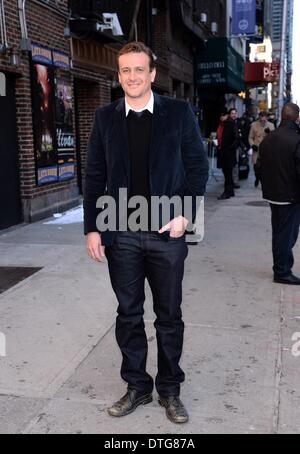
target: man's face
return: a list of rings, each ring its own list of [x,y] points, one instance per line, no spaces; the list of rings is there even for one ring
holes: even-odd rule
[[[263,124],[261,125],[265,125],[267,121],[267,117],[266,116],[262,116],[261,118],[260,116],[260,122]]]
[[[131,53],[123,55],[119,58],[119,81],[127,97],[134,99],[142,98],[151,91],[151,85],[154,81],[156,76],[156,70],[150,71],[150,63],[148,55],[142,52],[143,53]]]
[[[238,111],[234,110],[232,111],[231,111],[230,115],[229,115],[231,119],[235,121],[237,118],[237,112]]]

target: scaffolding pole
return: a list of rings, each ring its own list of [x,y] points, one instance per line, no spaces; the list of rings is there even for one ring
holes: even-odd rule
[[[278,118],[281,119],[282,109],[284,105],[284,97],[286,81],[286,42],[287,26],[288,4],[288,0],[283,0],[283,16],[282,23],[281,50],[280,73],[279,99],[278,106]]]

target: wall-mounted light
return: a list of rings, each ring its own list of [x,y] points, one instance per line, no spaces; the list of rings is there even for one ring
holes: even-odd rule
[[[14,48],[10,48],[8,51],[8,55],[10,59],[10,64],[15,67],[18,67],[20,64],[20,53],[18,49]]]
[[[64,29],[64,36],[65,38],[69,38],[71,37],[71,33],[69,25],[68,27],[67,25]]]
[[[200,18],[200,22],[204,24],[206,24],[208,19],[207,16],[207,14],[205,13],[201,13]]]
[[[213,34],[217,34],[218,32],[218,23],[216,22],[212,22],[211,25],[211,31]]]

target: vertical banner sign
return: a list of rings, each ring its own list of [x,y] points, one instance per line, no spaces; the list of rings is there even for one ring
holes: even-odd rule
[[[55,100],[56,108],[56,132],[58,151],[58,163],[59,181],[64,181],[75,177],[75,153],[73,123],[73,109],[72,90],[71,83],[58,76],[56,82],[56,96]]]
[[[232,0],[232,8],[233,6],[232,15],[232,35],[254,35],[256,31],[256,0]]]
[[[54,123],[55,113],[54,72],[52,67],[36,63],[34,63],[32,67],[33,101],[34,123],[37,170],[37,182],[39,186],[58,181],[57,162],[57,156],[56,137]]]

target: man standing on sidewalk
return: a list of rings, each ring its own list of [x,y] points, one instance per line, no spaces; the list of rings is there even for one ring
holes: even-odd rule
[[[262,111],[259,115],[259,119],[253,123],[252,123],[249,135],[249,144],[253,151],[252,159],[255,173],[256,177],[255,183],[255,187],[258,187],[260,182],[259,177],[256,170],[256,166],[258,157],[259,147],[261,143],[268,133],[275,130],[275,125],[267,121],[267,112]]]
[[[195,116],[187,103],[153,94],[151,87],[156,75],[153,52],[142,43],[128,43],[118,54],[119,81],[125,93],[125,98],[97,111],[89,145],[86,173],[85,194],[85,233],[87,237],[87,250],[93,260],[102,261],[104,257],[104,245],[108,262],[111,281],[119,304],[116,328],[116,338],[123,357],[121,375],[128,386],[127,393],[108,410],[110,416],[119,417],[132,413],[138,406],[152,402],[153,380],[146,370],[148,348],[143,317],[145,294],[144,287],[146,278],[151,288],[156,316],[155,324],[158,348],[158,371],[155,383],[161,406],[165,407],[168,418],[175,423],[184,423],[188,421],[188,414],[179,397],[181,384],[186,376],[179,365],[183,344],[184,325],[181,310],[184,263],[188,253],[185,235],[188,220],[181,216],[171,214],[167,226],[160,222],[160,231],[151,231],[150,225],[144,230],[111,231],[103,233],[98,230],[96,221],[99,211],[96,207],[97,199],[105,194],[113,197],[119,207],[118,193],[121,188],[128,189],[130,198],[141,195],[149,204],[154,196],[171,198],[189,196],[195,201],[196,197],[204,194],[208,177],[208,162]]]
[[[300,146],[299,123],[299,107],[295,104],[289,103],[283,108],[282,115],[282,121],[279,128],[274,132],[270,133],[263,141],[260,146],[258,166],[259,174],[262,180],[263,196],[270,204],[272,213],[273,247],[274,269],[274,282],[283,284],[300,285],[300,279],[293,275],[292,270],[294,263],[293,249],[298,239],[300,222]]]
[[[234,189],[239,189],[239,185],[234,184],[233,174],[233,170],[237,163],[237,149],[240,143],[238,127],[237,122],[237,110],[234,108],[230,109],[228,117],[224,124],[224,127],[222,137],[222,142],[220,156],[221,166],[224,176],[225,180],[224,187],[224,191],[222,195],[217,199],[221,200],[225,200],[235,196]]]

